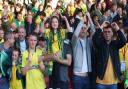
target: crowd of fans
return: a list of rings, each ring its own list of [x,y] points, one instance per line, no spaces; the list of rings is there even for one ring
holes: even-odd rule
[[[0,89],[124,89],[128,87],[128,42],[127,44],[128,36],[128,0],[0,0]]]

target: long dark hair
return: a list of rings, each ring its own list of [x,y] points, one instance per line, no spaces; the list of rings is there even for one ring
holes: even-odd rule
[[[54,41],[54,28],[52,26],[52,21],[53,19],[57,19],[58,21],[58,26],[57,30],[59,38],[60,38],[61,34],[60,36],[60,21],[58,17],[57,16],[53,16],[51,17],[50,26],[50,35],[52,35],[51,38],[52,36],[52,41]]]

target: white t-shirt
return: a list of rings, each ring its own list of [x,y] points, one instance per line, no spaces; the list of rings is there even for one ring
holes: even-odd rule
[[[81,64],[82,66],[82,70],[80,71],[74,71],[75,74],[78,74],[81,73],[79,74],[83,73],[87,73],[88,71],[87,58],[86,51],[85,47],[86,49],[86,44],[85,40],[81,39],[80,40],[81,43],[80,43],[82,47],[83,51],[83,63]]]
[[[24,41],[20,41],[20,51],[23,52],[26,50],[26,44],[25,39]]]

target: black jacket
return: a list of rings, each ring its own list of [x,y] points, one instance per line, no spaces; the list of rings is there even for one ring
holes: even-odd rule
[[[25,27],[27,35],[27,36],[32,33],[34,32],[34,22],[31,23],[25,22]]]
[[[20,46],[20,42],[19,39],[17,39],[14,44],[14,47],[18,49],[20,49],[21,52]],[[25,40],[26,46],[26,50],[28,48],[28,44],[27,40]]]
[[[125,45],[126,41],[126,40],[123,34],[120,30],[118,32],[117,30],[118,38],[117,40],[112,40],[110,44],[107,44],[105,40],[103,38],[101,32],[102,34],[102,30],[101,29],[97,29],[97,30],[94,35],[92,39],[95,47],[97,50],[97,57],[96,61],[97,59],[97,64],[96,69],[97,67],[96,71],[97,70],[96,72],[98,77],[101,79],[103,79],[106,69],[108,61],[109,55],[111,56],[113,66],[115,74],[120,81],[121,79],[121,75],[120,66],[119,53],[119,49],[123,47]]]

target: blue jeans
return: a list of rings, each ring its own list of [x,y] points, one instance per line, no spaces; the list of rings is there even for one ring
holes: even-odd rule
[[[107,85],[101,84],[97,84],[96,87],[96,89],[117,89],[117,84]]]
[[[9,89],[9,82],[5,77],[1,77],[3,78],[0,78],[0,89]]]
[[[61,89],[68,89],[68,81],[63,82],[65,81],[59,81],[58,83],[58,87]]]
[[[90,89],[90,80],[88,76],[87,77],[83,77],[75,75],[73,77],[73,82],[72,80],[73,84],[73,89]]]
[[[51,75],[50,77],[49,88],[48,89],[50,88],[55,89],[68,89],[68,81],[62,81],[52,77]]]

